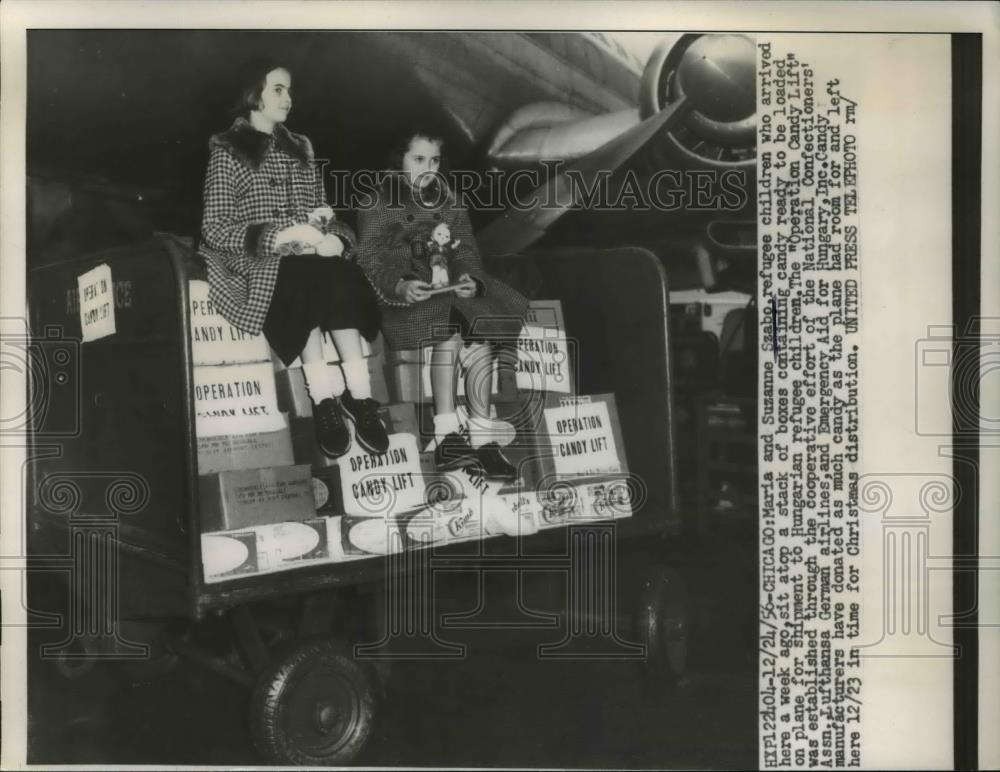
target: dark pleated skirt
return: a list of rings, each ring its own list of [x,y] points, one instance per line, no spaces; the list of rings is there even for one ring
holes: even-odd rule
[[[380,316],[377,298],[365,275],[357,265],[342,258],[307,255],[282,257],[275,287],[262,331],[275,352],[287,366],[299,356],[312,329],[318,328],[324,331],[357,328],[367,340],[373,341],[379,332]]]

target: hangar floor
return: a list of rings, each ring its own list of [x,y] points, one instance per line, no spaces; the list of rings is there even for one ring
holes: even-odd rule
[[[369,766],[551,766],[566,767],[751,768],[757,765],[756,583],[755,542],[727,537],[685,554],[681,568],[690,590],[692,614],[689,675],[672,694],[650,694],[636,661],[539,661],[535,651],[541,635],[538,631],[456,631],[450,639],[469,644],[469,657],[460,661],[396,663],[373,739],[357,763]],[[192,663],[182,662],[170,676],[154,684],[128,687],[99,669],[72,682],[60,677],[52,663],[37,658],[38,646],[54,636],[33,631],[29,641],[29,733],[29,764],[134,764],[249,765],[256,763],[246,722],[246,691]]]

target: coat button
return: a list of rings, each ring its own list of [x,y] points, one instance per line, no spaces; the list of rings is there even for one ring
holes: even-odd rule
[[[276,187],[280,184],[279,180],[275,178],[270,178],[269,183],[272,187]]]
[[[439,221],[443,218],[440,212],[435,212],[433,215],[433,219]]]
[[[415,218],[413,214],[407,214],[405,218],[407,222],[413,222]]]
[[[281,214],[281,210],[277,208],[275,208],[272,212],[272,216],[276,218],[280,216]]]

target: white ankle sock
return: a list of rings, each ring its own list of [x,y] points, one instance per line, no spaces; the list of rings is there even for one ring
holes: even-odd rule
[[[332,382],[333,392],[333,396],[340,397],[346,389],[345,379],[340,367],[333,365],[328,365],[327,368]]]
[[[459,432],[460,428],[457,415],[454,411],[450,413],[443,413],[434,415],[434,427],[436,440],[440,443],[447,434]]]
[[[516,436],[516,428],[510,423],[497,418],[486,418],[470,415],[468,421],[469,442],[472,447],[477,449],[488,443],[495,442],[501,447],[505,447],[513,442]]]
[[[308,393],[313,403],[317,405],[324,399],[335,396],[334,382],[329,365],[323,361],[303,363],[302,368]]]
[[[359,399],[366,399],[371,398],[371,391],[370,376],[367,363],[363,358],[357,360],[340,362],[347,388],[350,390],[352,398]]]

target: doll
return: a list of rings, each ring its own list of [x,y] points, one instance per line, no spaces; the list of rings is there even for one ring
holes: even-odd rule
[[[442,221],[432,231],[426,245],[428,250],[429,262],[432,271],[431,286],[436,289],[448,286],[449,282],[448,267],[457,247],[461,244],[461,240],[452,240],[449,226]]]

